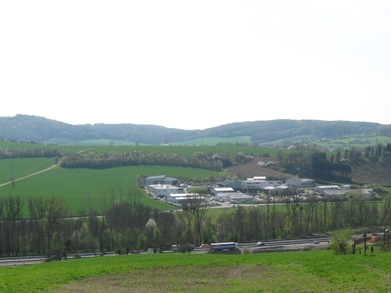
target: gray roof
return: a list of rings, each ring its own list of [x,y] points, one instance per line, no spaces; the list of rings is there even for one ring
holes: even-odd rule
[[[149,179],[164,179],[165,177],[165,175],[157,175],[153,176],[149,176],[145,179],[151,180]]]

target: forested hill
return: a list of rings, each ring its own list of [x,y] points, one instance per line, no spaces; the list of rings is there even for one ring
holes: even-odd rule
[[[97,124],[73,125],[41,117],[25,115],[17,115],[13,117],[0,117],[0,137],[8,139],[42,142],[61,138],[76,141],[100,139],[119,140],[152,145],[167,144],[196,139],[212,137],[227,138],[245,136],[251,137],[251,143],[263,143],[303,136],[310,136],[316,139],[327,138],[338,138],[351,135],[364,134],[368,135],[377,134],[391,137],[391,126],[367,122],[333,121],[307,120],[276,120],[232,123],[202,130],[184,130],[152,125],[120,124]]]

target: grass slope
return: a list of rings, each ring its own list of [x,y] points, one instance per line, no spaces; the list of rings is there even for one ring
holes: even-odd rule
[[[164,292],[388,292],[391,285],[390,275],[391,271],[389,264],[391,260],[391,254],[377,251],[371,255],[334,255],[331,251],[325,250],[312,251],[275,253],[244,255],[200,254],[178,254],[132,255],[71,260],[52,263],[15,267],[6,267],[0,268],[0,292]]]

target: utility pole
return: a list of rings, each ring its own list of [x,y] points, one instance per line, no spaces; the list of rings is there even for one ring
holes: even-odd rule
[[[15,186],[15,177],[14,172],[15,174],[14,167],[14,161],[13,152],[11,156],[11,163],[12,167],[11,165],[12,171],[12,190]]]

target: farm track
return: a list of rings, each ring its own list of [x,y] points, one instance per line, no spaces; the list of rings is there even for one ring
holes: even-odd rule
[[[48,171],[52,169],[58,165],[59,164],[54,164],[54,165],[50,167],[40,171],[35,172],[17,179],[15,179],[11,181],[1,184],[0,183],[0,187],[2,187],[24,179],[40,174]],[[93,148],[89,148],[89,149],[82,150],[76,153],[79,154],[90,150]]]
[[[46,172],[52,169],[58,165],[56,164],[54,164],[54,165],[50,167],[40,171],[36,172],[33,173],[22,177],[21,178],[15,179],[12,181],[7,182],[2,184],[0,184],[0,187],[8,185],[14,183],[12,182],[16,182],[33,176]]]

